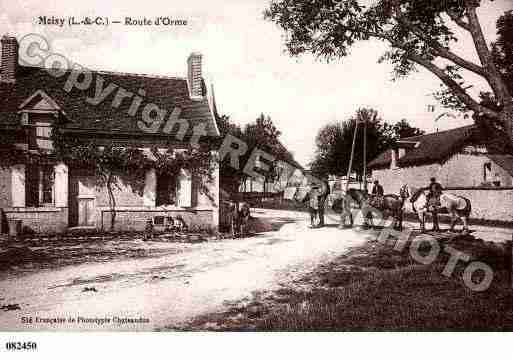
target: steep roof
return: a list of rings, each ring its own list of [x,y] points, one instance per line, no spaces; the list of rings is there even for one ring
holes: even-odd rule
[[[42,90],[61,108],[69,120],[63,125],[66,129],[93,133],[102,131],[115,133],[144,134],[138,126],[136,121],[141,120],[143,107],[149,103],[153,103],[161,109],[167,110],[166,121],[175,107],[179,107],[182,111],[180,117],[187,120],[189,124],[188,134],[192,133],[192,129],[199,123],[206,123],[207,136],[217,137],[219,135],[211,107],[206,96],[199,100],[192,100],[189,95],[187,80],[183,78],[96,71],[92,71],[92,81],[90,87],[84,90],[73,88],[69,93],[64,90],[64,86],[72,71],[68,71],[62,76],[56,77],[48,73],[47,69],[35,67],[27,67],[19,66],[15,83],[0,83],[0,125],[7,126],[16,126],[19,122],[19,106],[37,91]],[[129,116],[128,111],[135,97],[125,98],[116,109],[113,105],[113,101],[120,88],[135,94],[140,90],[144,90],[145,94],[141,105],[134,116]],[[102,90],[112,83],[118,86],[99,105],[92,105],[86,99],[94,96],[96,90],[97,82],[99,78],[103,79]],[[174,126],[175,130],[168,135],[174,136],[178,130],[178,126]]]
[[[475,125],[470,125],[449,130],[428,134],[404,138],[400,142],[405,140],[407,149],[405,155],[398,160],[398,166],[416,165],[439,162],[447,158],[461,148],[462,145],[471,138],[474,133]],[[391,151],[387,150],[369,163],[368,168],[376,168],[389,167],[391,162]],[[414,146],[411,146],[411,143],[418,143]],[[403,147],[399,142],[398,147]]]

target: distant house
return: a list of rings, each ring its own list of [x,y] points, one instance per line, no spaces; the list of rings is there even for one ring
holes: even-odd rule
[[[449,130],[406,138],[399,141],[396,147],[385,151],[367,165],[372,171],[372,178],[381,182],[384,187],[386,193],[398,193],[401,185],[406,184],[417,188],[427,186],[431,177],[435,177],[444,187],[490,187],[503,188],[513,186],[513,156],[509,154],[494,153],[490,152],[485,140],[481,138],[475,125],[470,125]]]
[[[77,168],[68,163],[56,162],[52,157],[52,131],[56,128],[70,138],[90,142],[97,146],[111,144],[139,148],[151,157],[150,148],[165,148],[177,152],[189,149],[193,128],[200,124],[204,130],[203,139],[207,142],[220,136],[214,117],[214,105],[202,78],[202,55],[197,53],[192,53],[187,62],[187,77],[168,77],[111,72],[91,71],[93,80],[91,88],[66,90],[66,82],[74,70],[69,70],[61,76],[54,76],[47,68],[22,66],[18,64],[18,44],[16,38],[3,36],[0,83],[0,134],[3,143],[9,142],[24,152],[44,154],[38,162],[21,162],[0,170],[0,207],[4,220],[21,220],[24,228],[34,232],[61,232],[71,227],[108,228],[109,219],[112,214],[106,189],[96,186],[96,179],[87,168]],[[209,185],[209,196],[196,185],[199,180],[186,170],[181,170],[179,175],[174,177],[150,168],[140,180],[143,184],[142,193],[136,193],[126,183],[118,182],[115,191],[118,230],[143,230],[148,219],[158,225],[178,216],[189,224],[207,227],[218,227],[219,184],[217,163],[212,162],[214,179]],[[142,131],[137,123],[145,103],[150,102],[170,113],[176,110],[176,120],[187,125],[182,135],[176,136],[182,127],[174,125],[170,132],[154,131]],[[109,84],[115,89],[100,103],[92,103],[100,78],[104,90]],[[139,107],[134,104],[137,93],[143,104]]]
[[[303,181],[303,168],[290,154],[290,157],[282,162],[288,164],[285,166],[280,166],[280,162],[278,160],[277,177],[270,181],[266,182],[262,177],[258,178],[248,177],[240,185],[239,192],[268,193],[276,193],[283,192],[286,187],[297,178],[301,178]],[[282,148],[284,153],[288,153],[283,144],[279,143]],[[261,165],[257,162],[254,166],[258,167]]]

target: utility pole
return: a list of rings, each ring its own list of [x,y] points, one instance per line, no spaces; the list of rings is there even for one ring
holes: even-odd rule
[[[355,126],[353,139],[351,152],[350,161],[347,172],[347,179],[345,187],[345,191],[347,192],[349,188],[349,184],[350,176],[352,170],[352,166],[354,157],[354,153],[358,126],[359,121],[356,118],[355,122]]]
[[[366,161],[366,151],[367,143],[366,145],[367,139],[367,118],[364,118],[363,125],[364,123],[363,146],[363,172],[364,190],[366,194],[368,192],[367,183]]]

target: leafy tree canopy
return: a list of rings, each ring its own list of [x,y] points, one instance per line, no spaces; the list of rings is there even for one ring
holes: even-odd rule
[[[406,76],[421,67],[434,74],[465,109],[474,112],[475,116],[497,124],[506,138],[513,140],[513,99],[496,61],[502,57],[493,56],[494,52],[505,54],[510,50],[508,41],[497,42],[493,52],[487,45],[477,13],[477,8],[490,1],[470,0],[450,0],[438,1],[416,0],[378,0],[374,1],[342,0],[273,0],[265,13],[265,17],[279,25],[286,33],[286,45],[289,53],[294,56],[306,53],[311,53],[321,58],[331,60],[347,56],[351,47],[357,42],[372,39],[383,41],[389,45],[389,50],[378,60],[390,62],[393,66],[395,78]],[[474,73],[484,79],[490,85],[494,106],[490,106],[468,94],[464,79],[465,71]],[[479,63],[463,58],[450,49],[457,40],[460,33],[472,39],[479,58]],[[499,28],[507,33],[506,22],[499,24]]]
[[[401,138],[409,137],[419,135],[424,133],[420,129],[413,127],[404,119],[393,125],[383,122],[376,110],[364,108],[358,110],[355,115],[345,121],[333,123],[327,125],[320,129],[316,137],[316,150],[315,157],[311,165],[312,171],[315,175],[322,176],[331,174],[340,175],[346,175],[349,164],[354,133],[357,122],[359,123],[356,140],[353,164],[353,171],[359,175],[363,175],[363,144],[364,140],[363,121],[366,121],[367,145],[367,161],[371,160],[385,150],[391,147]]]
[[[241,130],[241,127],[231,122],[228,116],[224,115],[218,118],[218,125],[223,139],[228,133],[243,141],[248,146],[248,150],[244,155],[240,157],[240,161],[242,168],[234,169],[230,164],[229,158],[225,158],[221,163],[221,184],[224,189],[231,193],[237,192],[240,185],[247,177],[243,170],[243,166],[248,160],[253,150],[257,148],[265,152],[274,157],[274,161],[269,163],[266,159],[261,160],[270,168],[269,171],[260,171],[267,182],[271,182],[278,174],[276,165],[279,160],[294,164],[293,160],[293,156],[283,145],[280,141],[281,132],[275,125],[270,117],[262,114],[254,120],[256,121],[246,124]]]

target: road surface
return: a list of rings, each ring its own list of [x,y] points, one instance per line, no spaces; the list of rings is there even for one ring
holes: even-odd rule
[[[284,222],[277,232],[269,232],[246,239],[217,241],[195,244],[193,250],[170,254],[155,258],[122,259],[103,263],[86,263],[39,271],[28,275],[9,277],[0,281],[0,315],[0,330],[53,330],[148,331],[170,326],[177,326],[199,315],[223,309],[223,303],[251,297],[253,292],[276,289],[280,286],[300,277],[320,264],[327,262],[351,248],[363,244],[367,239],[365,234],[330,226],[320,229],[309,229],[306,224],[306,213],[265,210],[256,210],[254,215]]]

